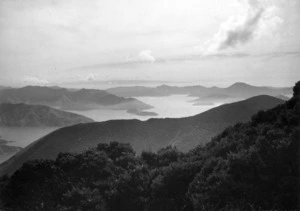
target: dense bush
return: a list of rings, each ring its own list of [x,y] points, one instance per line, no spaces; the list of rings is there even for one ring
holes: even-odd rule
[[[99,144],[96,148],[80,153],[60,153],[55,160],[36,160],[27,162],[10,177],[5,176],[0,179],[1,197],[1,205],[3,210],[125,210],[165,211],[182,210],[188,211],[193,210],[271,210],[286,210],[300,208],[298,199],[299,163],[299,128],[300,82],[294,87],[294,95],[292,99],[285,103],[267,111],[259,111],[248,123],[232,125],[215,137],[204,147],[199,146],[187,153],[182,153],[173,147],[167,147],[160,150],[156,153],[150,152],[144,152],[137,156],[130,145],[113,142],[109,144]]]

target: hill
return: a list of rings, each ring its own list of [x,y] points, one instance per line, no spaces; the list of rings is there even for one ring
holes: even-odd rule
[[[257,86],[253,86],[245,83],[237,82],[228,87],[224,88],[214,87],[194,86],[190,86],[180,87],[164,85],[155,87],[145,87],[141,86],[129,87],[120,87],[112,88],[105,90],[118,96],[129,97],[152,96],[165,96],[182,94],[197,97],[196,103],[201,104],[221,101],[222,102],[228,102],[237,101],[237,99],[244,99],[263,94],[273,96],[292,94],[292,87],[280,88]]]
[[[17,104],[7,103],[2,103],[0,106],[0,126],[12,127],[33,126],[37,127],[44,126],[67,126],[76,124],[80,123],[84,123],[93,122],[93,120],[83,116],[69,112],[62,111],[42,105],[29,105],[21,103]]]
[[[217,134],[230,125],[240,122],[250,121],[250,117],[258,111],[271,108],[284,102],[280,99],[264,95],[255,97],[239,102],[223,105],[210,110],[195,116],[185,118],[173,119],[150,119],[146,121],[132,120],[115,120],[104,122],[99,122],[76,125],[59,129],[49,134],[25,148],[7,161],[0,165],[0,173],[11,173],[21,166],[26,160],[41,158],[55,158],[59,152],[79,152],[91,147],[93,147],[100,143],[107,143],[113,141],[118,141],[124,143],[130,143],[137,152],[144,150],[156,151],[160,148],[168,145],[172,145],[183,151],[189,150],[197,145],[207,143],[211,137]]]
[[[299,149],[300,81],[294,89],[294,95],[290,100],[271,109],[257,112],[248,122],[240,123],[230,126],[214,137],[204,146],[198,146],[187,153],[180,152],[174,147],[166,147],[155,152],[143,152],[137,156],[129,144],[115,142],[99,144],[95,147],[79,153],[60,153],[55,160],[41,159],[27,162],[11,176],[0,177],[0,208],[7,210],[99,210],[107,211],[124,210],[136,211],[215,210],[299,210],[299,166],[300,156]]]
[[[129,98],[119,97],[102,90],[90,89],[71,90],[64,88],[54,87],[28,86],[21,88],[13,88],[0,90],[0,102],[11,103],[22,103],[31,104],[46,105],[51,107],[58,108],[64,110],[85,110],[105,108],[120,109],[124,110],[133,109],[142,110],[151,108],[152,107],[138,100],[133,98]]]

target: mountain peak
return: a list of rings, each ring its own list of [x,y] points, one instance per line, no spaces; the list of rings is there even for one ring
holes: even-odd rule
[[[258,103],[267,102],[273,101],[276,102],[281,103],[285,102],[283,100],[273,96],[265,95],[258,95],[253,97],[252,97],[245,100],[244,101],[250,102],[254,102]]]

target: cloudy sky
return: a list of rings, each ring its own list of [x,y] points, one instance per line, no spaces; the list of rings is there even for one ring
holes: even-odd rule
[[[28,84],[41,85],[50,85],[55,84],[69,86],[95,84],[105,81],[148,81],[197,83],[210,86],[215,85],[226,86],[236,81],[242,81],[256,85],[265,85],[280,86],[293,85],[300,77],[300,1],[296,0],[149,0],[42,0],[0,0],[0,85],[23,86]]]

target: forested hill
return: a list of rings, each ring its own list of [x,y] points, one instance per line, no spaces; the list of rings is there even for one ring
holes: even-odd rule
[[[294,96],[287,102],[272,109],[256,113],[249,122],[237,124],[229,127],[215,137],[205,146],[199,146],[187,153],[181,153],[176,148],[170,147],[163,148],[156,153],[144,152],[138,157],[128,144],[113,142],[109,144],[100,144],[95,148],[79,153],[60,153],[55,160],[38,160],[26,162],[23,166],[10,177],[2,177],[1,184],[1,195],[2,209],[23,210],[95,210],[165,211],[182,210],[188,211],[199,210],[299,210],[299,149],[300,81],[294,88]]]

